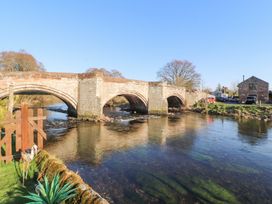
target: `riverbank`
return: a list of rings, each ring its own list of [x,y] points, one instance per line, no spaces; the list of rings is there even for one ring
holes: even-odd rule
[[[45,176],[51,180],[55,175],[59,175],[60,177],[60,181],[61,185],[65,185],[65,184],[69,183],[72,185],[77,188],[75,197],[72,198],[67,201],[67,203],[75,204],[79,203],[86,204],[94,203],[99,204],[108,204],[108,202],[104,199],[95,191],[87,184],[86,184],[80,176],[67,168],[66,166],[62,161],[51,155],[47,152],[45,150],[41,150],[35,158],[34,160],[37,166],[38,172],[39,174],[38,179],[39,179]]]
[[[205,105],[204,103],[196,103],[191,109],[191,111],[201,113],[203,114],[218,115],[231,117],[239,119],[240,118],[249,119],[253,119],[267,121],[272,121],[272,106],[270,105],[252,105],[236,104],[232,104],[218,103]]]
[[[31,165],[29,176],[29,177],[25,183],[25,186],[22,185],[21,180],[21,175],[20,166],[19,162],[13,162],[8,164],[0,163],[0,203],[3,204],[8,203],[6,204],[11,204],[26,203],[27,201],[26,199],[21,196],[26,196],[28,191],[29,191],[33,192],[34,190],[35,185],[34,172],[36,171],[35,166]]]
[[[31,163],[29,170],[28,178],[25,182],[25,187],[22,183],[22,176],[21,170],[22,164],[18,162],[13,162],[6,164],[0,163],[0,204],[11,204],[26,203],[30,201],[22,197],[28,195],[28,192],[35,192],[35,186],[37,185],[37,181],[41,181],[45,176],[51,180],[57,173],[60,177],[61,181],[60,185],[65,185],[63,184],[69,183],[77,188],[76,194],[74,198],[68,200],[68,203],[87,203],[107,204],[108,202],[104,199],[87,184],[85,183],[79,175],[70,170],[64,165],[62,161],[54,157],[45,151],[41,150]]]

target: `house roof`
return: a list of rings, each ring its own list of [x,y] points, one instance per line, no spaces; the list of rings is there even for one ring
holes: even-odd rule
[[[251,77],[238,84],[238,87],[242,84],[247,82],[251,80],[255,80],[260,81],[264,83],[269,84],[269,83],[265,81],[254,76],[251,76]]]

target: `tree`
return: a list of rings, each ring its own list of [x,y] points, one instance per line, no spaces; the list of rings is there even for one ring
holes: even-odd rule
[[[218,92],[222,90],[222,87],[220,83],[219,83],[216,88],[216,92],[217,90]]]
[[[111,76],[117,78],[124,78],[121,72],[117,70],[113,69],[112,71],[111,69]]]
[[[195,71],[195,66],[190,62],[186,60],[173,60],[165,65],[163,68],[161,68],[157,74],[158,76],[161,80],[171,84],[184,87],[188,89],[194,89],[199,88],[201,80],[201,78],[200,74]]]
[[[43,64],[39,62],[30,54],[22,50],[23,51],[15,52],[14,51],[2,52],[0,54],[0,71],[14,72],[17,71],[45,71]]]
[[[38,71],[45,71],[43,64],[39,62],[30,54],[23,50],[22,50],[18,52],[10,51],[1,52],[0,55],[0,71],[5,72],[17,72]],[[19,96],[15,96],[15,104],[19,104],[23,102],[26,102],[32,105],[44,106],[46,101],[55,102],[56,100],[53,96],[49,96],[33,95],[17,95]]]
[[[236,96],[234,95],[238,95],[238,86],[239,82],[237,81],[233,81],[231,84],[230,89],[231,95]]]
[[[109,71],[103,68],[90,68],[85,71],[88,73],[94,73],[101,72],[106,76],[108,76],[116,78],[124,78],[121,72],[117,70],[114,69]]]
[[[210,94],[212,93],[212,89],[208,87],[205,87],[201,90],[204,92]]]

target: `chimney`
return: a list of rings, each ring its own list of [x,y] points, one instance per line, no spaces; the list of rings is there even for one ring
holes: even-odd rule
[[[245,75],[243,75],[243,82],[245,79]]]

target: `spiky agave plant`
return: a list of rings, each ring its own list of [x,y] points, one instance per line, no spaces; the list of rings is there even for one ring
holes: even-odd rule
[[[75,190],[76,192],[76,188],[72,185],[68,183],[67,183],[61,187],[60,184],[60,179],[59,175],[55,175],[50,185],[49,181],[45,175],[44,180],[44,184],[43,184],[39,182],[38,183],[36,190],[36,194],[34,193],[29,192],[29,195],[23,197],[31,200],[32,201],[27,203],[29,204],[58,204],[63,203],[67,200],[74,197],[76,195]]]

